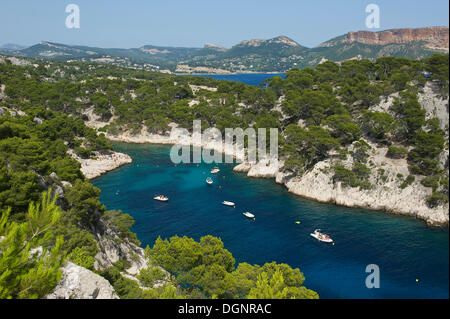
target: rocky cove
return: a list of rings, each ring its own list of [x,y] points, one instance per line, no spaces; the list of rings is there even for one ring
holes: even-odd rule
[[[396,181],[396,177],[399,173],[407,177],[408,167],[406,160],[391,160],[385,157],[388,148],[381,148],[375,150],[371,155],[371,159],[384,168],[387,182],[377,178],[376,174],[372,175],[372,180],[376,183],[374,188],[370,190],[361,190],[357,188],[348,188],[342,187],[339,181],[335,186],[332,181],[332,168],[333,160],[328,160],[317,163],[313,170],[300,177],[283,172],[283,162],[271,159],[265,159],[257,163],[242,162],[235,167],[233,171],[246,173],[248,177],[261,178],[274,178],[277,183],[285,185],[291,193],[310,199],[350,207],[356,207],[387,211],[391,213],[406,215],[422,219],[432,226],[449,225],[448,204],[434,209],[427,207],[425,197],[431,194],[431,190],[421,185],[419,181],[415,181],[404,189],[399,188],[399,181]],[[132,135],[125,134],[117,136],[106,135],[110,140],[129,143],[170,144],[186,143],[186,141],[176,141],[167,136],[152,134]],[[103,167],[104,172],[108,171],[107,167],[96,161],[92,161],[93,165],[85,163],[82,169],[86,176],[96,176],[92,171],[96,167]],[[203,145],[194,145],[218,151],[222,149],[221,143],[210,142]],[[232,155],[233,145],[227,145],[224,149],[225,155]],[[124,155],[115,153],[117,157],[125,159]],[[121,165],[109,166],[112,170]],[[129,163],[128,159],[122,163]]]
[[[118,142],[113,144],[115,151],[128,154],[134,159],[132,163],[92,180],[93,185],[102,190],[100,199],[107,209],[116,209],[130,214],[135,221],[132,230],[143,244],[152,246],[158,237],[167,238],[177,235],[197,239],[208,234],[222,239],[225,247],[234,255],[237,261],[260,265],[272,261],[298,267],[304,272],[308,285],[317,291],[321,298],[373,298],[435,296],[446,296],[441,287],[445,288],[447,248],[448,232],[445,228],[429,227],[419,219],[359,208],[352,208],[309,200],[290,192],[284,185],[276,183],[274,178],[248,178],[246,174],[234,171],[235,164],[227,163],[220,164],[203,162],[198,164],[186,163],[175,164],[170,160],[171,145],[124,143]],[[383,272],[383,287],[378,290],[364,288],[365,266],[372,263],[379,264]],[[309,234],[318,227],[332,236],[336,245],[326,245],[315,240]],[[167,204],[152,200],[152,194],[166,194],[170,199]],[[257,216],[255,221],[247,220],[242,214],[246,210]],[[229,200],[237,204],[235,208],[223,205],[222,200]],[[210,169],[216,165],[221,169],[218,174],[210,174]],[[214,180],[213,185],[207,185],[204,180],[208,175]],[[414,278],[420,278],[421,285],[417,285]],[[435,271],[429,272],[430,267],[434,267]]]
[[[449,226],[448,204],[431,209],[426,203],[426,197],[431,194],[431,190],[420,183],[424,176],[417,178],[403,189],[399,187],[402,182],[399,176],[409,176],[408,164],[406,158],[394,159],[386,156],[388,148],[365,139],[370,148],[368,161],[371,169],[369,180],[373,187],[369,189],[362,189],[355,187],[344,187],[341,182],[333,182],[333,165],[338,161],[337,154],[330,154],[330,158],[319,162],[309,171],[300,176],[294,174],[284,168],[284,161],[270,158],[265,158],[257,163],[249,163],[244,156],[236,158],[237,165],[232,170],[253,178],[275,179],[276,183],[283,185],[291,193],[314,201],[348,207],[356,207],[413,217],[424,221],[430,226]],[[131,267],[121,273],[124,277],[134,280],[139,272],[147,263],[143,253],[143,249],[121,239],[119,244],[113,239],[117,237],[109,226],[101,222],[94,231],[100,250],[96,257],[95,269],[105,269],[122,258],[131,262]],[[68,263],[63,269],[63,279],[55,290],[48,298],[66,298],[71,295],[85,298],[117,298],[113,288],[99,276],[81,267]],[[220,152],[227,156],[234,156],[234,145],[225,145],[216,141],[193,141],[174,134],[158,134],[150,133],[143,127],[138,135],[127,131],[117,134],[105,133],[107,139],[116,142],[135,144],[190,145]],[[96,153],[94,157],[89,159],[82,159],[69,150],[70,154],[81,164],[81,170],[87,179],[92,179],[133,161],[126,151],[101,153]],[[436,94],[431,85],[427,85],[418,96],[420,103],[426,111],[427,118],[437,117],[443,130],[448,127],[448,98],[444,99]],[[370,108],[374,111],[388,112],[396,95],[392,94]],[[91,110],[88,114],[87,126],[99,129],[109,123],[102,121]],[[448,157],[448,150],[444,150],[440,157],[440,166],[444,167]],[[351,167],[353,159],[349,156],[343,162],[346,167]],[[179,126],[174,123],[170,123],[171,129]],[[88,282],[93,283],[86,286]]]
[[[263,178],[274,178],[277,183],[285,185],[289,192],[313,200],[351,207],[357,207],[383,211],[415,217],[424,220],[428,225],[437,226],[449,226],[449,203],[433,208],[428,207],[425,198],[431,194],[431,189],[423,186],[420,182],[425,176],[417,178],[406,187],[400,188],[401,180],[398,176],[409,176],[408,164],[406,159],[393,159],[386,156],[388,149],[370,141],[364,140],[371,147],[368,160],[371,164],[371,170],[370,181],[374,188],[363,190],[356,187],[343,187],[340,182],[333,183],[333,176],[332,167],[336,161],[333,156],[324,161],[318,162],[313,169],[300,176],[288,172],[283,169],[284,161],[266,158],[256,163],[247,163],[243,155],[236,158],[238,165],[233,169],[238,172],[246,173],[248,177]],[[136,134],[127,131],[116,134],[106,133],[106,137],[112,141],[130,143],[140,143],[174,145],[174,144],[189,145],[217,151],[230,156],[234,155],[235,145],[230,145],[212,140],[204,141],[183,137],[176,133],[177,124],[170,123],[171,133],[166,135],[150,133],[143,126],[140,133]],[[448,97],[444,98],[436,92],[432,84],[427,84],[418,95],[419,102],[426,111],[426,118],[438,117],[442,129],[448,129]],[[82,170],[86,177],[92,178],[121,165],[131,162],[131,158],[124,154],[114,153],[98,161],[86,160],[82,161]],[[373,111],[389,112],[394,100],[398,93],[394,93],[369,109]],[[92,111],[86,113],[89,119],[85,125],[98,129],[109,123],[100,120]],[[448,150],[444,150],[440,157],[440,166],[444,169],[449,155]],[[349,157],[344,163],[346,167],[351,167],[352,161]]]

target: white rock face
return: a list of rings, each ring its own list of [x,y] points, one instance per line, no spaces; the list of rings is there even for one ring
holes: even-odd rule
[[[145,257],[144,249],[127,240],[121,240],[114,230],[109,227],[102,221],[99,221],[99,229],[95,233],[96,240],[98,244],[99,250],[95,257],[94,267],[96,270],[100,270],[109,268],[121,258],[129,261],[132,265],[125,271],[131,275],[139,274],[140,270],[147,267],[147,261]]]
[[[313,169],[302,176],[290,176],[286,173],[281,172],[283,164],[268,166],[260,163],[254,164],[245,162],[235,167],[234,171],[247,173],[247,176],[256,177],[274,177],[277,183],[284,184],[290,192],[303,197],[323,202],[332,203],[349,207],[358,207],[376,210],[383,210],[394,213],[412,216],[425,220],[430,225],[449,225],[449,204],[432,209],[426,205],[426,197],[431,194],[431,189],[420,184],[420,177],[404,189],[398,188],[402,181],[396,176],[400,174],[405,177],[409,176],[408,165],[405,159],[394,159],[386,158],[387,148],[375,148],[370,154],[368,161],[374,163],[369,181],[375,186],[371,190],[362,190],[358,188],[342,187],[340,183],[333,184],[332,178],[334,173],[332,168],[334,163],[331,158],[317,163]],[[380,179],[377,169],[384,169],[385,180]],[[344,161],[345,166],[351,166],[351,160]]]
[[[449,101],[448,96],[444,97],[439,94],[438,93],[436,88],[434,88],[433,83],[427,82],[421,91],[417,94],[418,101],[425,110],[426,112],[426,119],[434,118],[438,118],[440,123],[441,128],[445,130],[449,123]],[[399,97],[399,93],[396,92],[381,100],[378,104],[369,107],[369,110],[372,111],[385,112],[394,115],[390,109],[393,105],[394,99]]]
[[[374,162],[370,179],[374,188],[369,190],[361,190],[357,188],[342,187],[338,182],[335,186],[332,180],[333,173],[331,168],[334,164],[331,159],[317,163],[313,169],[301,177],[293,176],[289,173],[283,172],[283,161],[278,161],[267,159],[255,164],[248,163],[244,155],[235,157],[240,164],[234,167],[234,171],[246,173],[250,177],[275,178],[276,182],[285,185],[289,191],[295,194],[322,202],[328,202],[351,207],[359,207],[413,216],[424,220],[431,225],[449,225],[448,204],[432,209],[427,206],[426,197],[431,194],[431,189],[420,184],[421,177],[417,177],[412,184],[403,189],[399,188],[402,181],[397,177],[400,173],[405,179],[409,174],[408,165],[405,159],[390,159],[386,157],[387,148],[377,148],[375,144],[369,143],[374,150],[368,160]],[[234,155],[234,146],[214,141],[208,142],[181,138],[175,134],[168,135],[150,134],[144,127],[139,135],[133,135],[127,132],[119,135],[106,134],[109,140],[131,143],[176,144],[200,146],[207,149],[212,149],[230,155]],[[427,83],[423,89],[418,95],[418,101],[426,111],[426,119],[435,117],[439,119],[441,128],[447,128],[449,121],[448,97],[443,99],[434,89],[432,83]],[[398,93],[394,93],[383,99],[376,105],[369,107],[371,111],[387,112],[392,113],[390,109]],[[443,150],[439,160],[442,168],[448,160],[448,150]],[[383,169],[387,180],[380,180],[378,169]],[[171,123],[172,128],[177,124]],[[347,166],[352,164],[348,161]]]
[[[423,92],[418,93],[418,101],[426,111],[426,119],[434,118],[435,117],[439,119],[441,128],[444,129],[448,128],[449,120],[449,102],[448,98],[443,98],[434,93],[432,84],[428,83],[423,89]]]
[[[250,163],[246,161],[234,167],[233,171],[238,172],[242,172],[247,173],[247,177],[266,178],[275,178],[279,172],[279,168],[283,165],[283,162],[276,159],[270,158],[266,158],[261,160],[256,163]]]
[[[91,179],[99,176],[107,172],[115,169],[125,164],[131,163],[133,161],[129,155],[117,152],[100,153],[96,153],[95,159],[85,159],[81,158],[75,154],[72,150],[69,150],[68,153],[81,164],[81,171],[87,179]]]
[[[252,168],[252,164],[251,164],[248,162],[244,161],[233,168],[233,171],[237,172],[248,173],[248,171]]]
[[[79,266],[68,261],[62,269],[63,275],[61,280],[53,291],[45,297],[48,299],[119,299],[110,283],[104,278],[85,268]]]
[[[426,196],[431,195],[431,189],[426,188],[416,181],[404,189],[398,188],[398,183],[390,182],[375,185],[375,188],[370,190],[360,190],[359,188],[341,187],[340,182],[335,185],[332,183],[331,176],[322,172],[321,169],[330,167],[325,161],[317,164],[314,169],[300,178],[295,178],[290,180],[285,184],[289,191],[295,194],[322,202],[327,202],[350,207],[358,207],[367,208],[375,210],[384,210],[399,214],[414,216],[424,220],[430,225],[443,225],[448,224],[449,220],[448,209],[448,204],[443,207],[432,209],[427,206],[425,200]]]
[[[370,111],[376,112],[380,112],[391,113],[390,110],[391,106],[393,105],[394,99],[399,97],[399,93],[397,92],[385,97],[381,98],[380,102],[377,104],[370,107],[369,108]]]
[[[394,213],[407,215],[422,219],[431,225],[449,225],[448,204],[432,209],[426,205],[426,197],[431,194],[431,189],[420,184],[420,178],[404,189],[398,188],[401,183],[396,177],[399,173],[406,178],[409,174],[408,165],[405,159],[390,159],[386,157],[387,148],[377,148],[375,144],[368,142],[374,149],[368,160],[374,163],[370,182],[375,186],[370,190],[361,190],[357,188],[342,188],[339,184],[334,185],[332,181],[333,172],[330,168],[334,164],[329,160],[317,163],[313,170],[300,177],[292,176],[282,171],[283,161],[266,159],[254,164],[245,161],[245,157],[240,158],[242,162],[234,167],[234,171],[246,173],[248,177],[269,178],[275,178],[276,182],[285,185],[289,191],[300,196],[322,202],[327,202],[350,207],[358,207],[376,210],[383,210]],[[226,154],[233,154],[233,149],[231,145],[224,145],[214,142],[200,144],[174,136],[165,136],[154,134],[150,134],[143,130],[141,134],[133,136],[127,133],[116,136],[106,135],[110,140],[135,143],[174,144],[188,145],[192,144],[206,148],[222,151]],[[377,168],[383,168],[388,178],[387,182],[377,180]],[[392,102],[392,96],[389,101],[379,109],[385,111]],[[327,175],[323,171],[328,171]]]

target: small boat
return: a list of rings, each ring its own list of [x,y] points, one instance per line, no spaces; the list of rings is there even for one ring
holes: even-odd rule
[[[211,169],[211,173],[214,174],[220,172],[220,169],[217,167],[213,167],[215,168]]]
[[[157,195],[159,196],[155,196],[154,199],[155,200],[161,201],[165,202],[169,200],[168,197],[167,197],[163,195]]]
[[[234,208],[235,204],[234,202],[227,201],[223,201],[222,204],[228,206],[233,206]]]
[[[310,235],[320,241],[324,242],[328,242],[329,243],[334,241],[329,237],[329,235],[323,233],[322,234],[320,229],[316,229],[313,234],[312,232]]]
[[[244,216],[251,219],[255,220],[255,216],[252,214],[248,212],[243,213]]]
[[[213,184],[213,180],[209,177],[207,178],[206,179],[206,183],[210,185]]]

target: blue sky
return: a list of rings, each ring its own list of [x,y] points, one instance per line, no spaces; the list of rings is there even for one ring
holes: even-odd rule
[[[147,0],[110,1],[104,0],[41,0],[37,1],[13,0],[1,0],[0,5],[0,44],[11,43],[31,45],[43,40],[60,43],[107,47],[130,48],[150,44],[158,45],[200,47],[207,42],[229,47],[245,39],[261,38],[266,39],[281,35],[285,35],[306,46],[312,47],[349,31],[366,30],[365,21],[366,17],[365,8],[370,3],[378,4],[380,8],[380,29],[370,29],[374,31],[403,27],[448,26],[449,0],[415,0],[375,1],[347,0],[343,1],[321,0],[304,1],[298,0],[167,0],[163,1]],[[65,24],[66,16],[65,7],[71,3],[79,5],[81,29],[66,29]]]

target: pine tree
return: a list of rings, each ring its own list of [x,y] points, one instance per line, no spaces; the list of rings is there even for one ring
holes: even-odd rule
[[[62,251],[63,240],[62,236],[53,239],[52,227],[58,222],[61,215],[61,210],[56,204],[56,197],[52,197],[50,190],[42,194],[40,204],[30,203],[25,223],[7,222],[12,209],[8,209],[2,213],[0,220],[0,298],[4,299],[15,298],[40,298],[44,296],[54,288],[61,277],[60,267],[64,261],[64,255]]]

